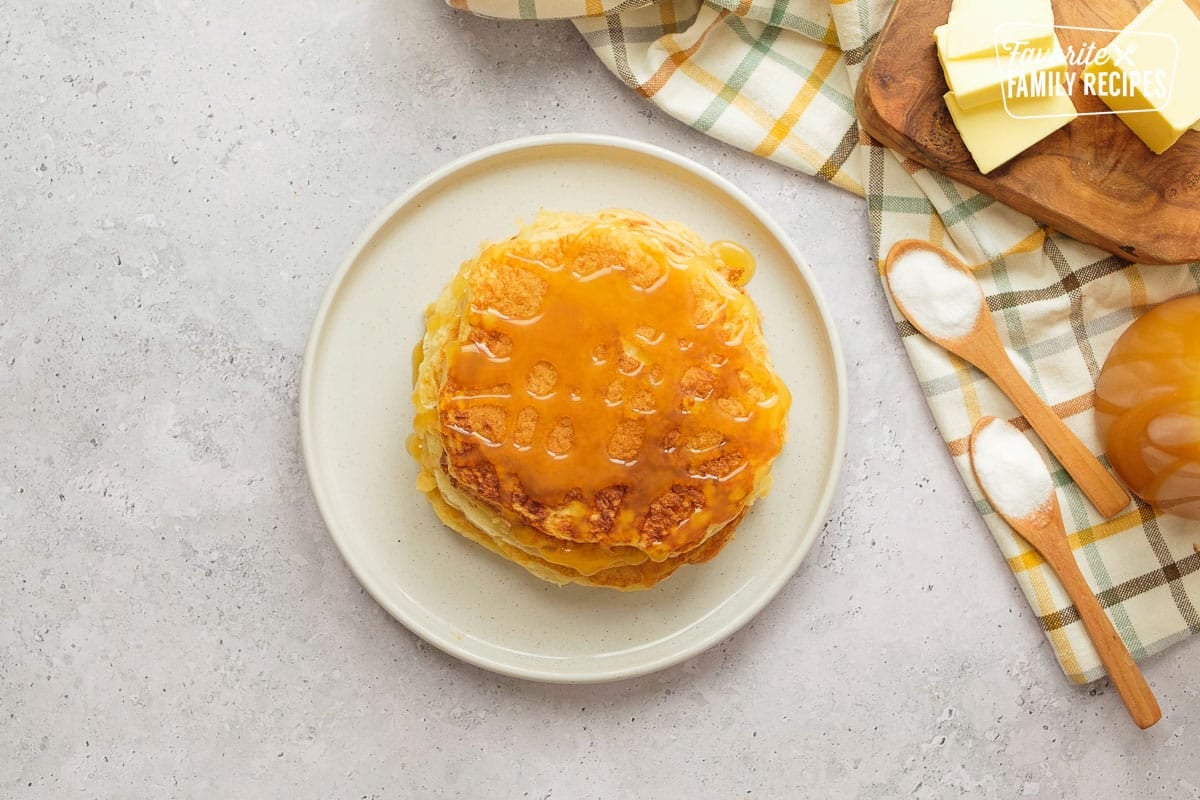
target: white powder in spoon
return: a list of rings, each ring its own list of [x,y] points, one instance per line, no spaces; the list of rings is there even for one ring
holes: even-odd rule
[[[975,280],[945,261],[936,251],[915,248],[904,253],[892,264],[888,274],[888,284],[901,309],[913,324],[936,337],[944,339],[955,339],[969,333],[973,328],[983,308],[982,292]]]
[[[971,456],[974,471],[989,501],[997,511],[1011,518],[1023,518],[1035,512],[1049,501],[1053,493],[1053,485],[1050,473],[1043,459],[1027,438],[1009,423],[1001,420],[995,420],[988,424],[973,438]]]

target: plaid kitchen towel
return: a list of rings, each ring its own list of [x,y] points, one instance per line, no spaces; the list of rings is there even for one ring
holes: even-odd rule
[[[605,64],[636,92],[679,119],[722,140],[864,195],[877,261],[901,238],[922,238],[946,247],[975,267],[1004,341],[1028,365],[1032,385],[1095,453],[1100,449],[1094,429],[1094,387],[1104,358],[1120,333],[1144,310],[1170,298],[1200,292],[1200,264],[1140,268],[1061,235],[987,197],[886,150],[857,130],[852,92],[893,0],[448,0],[452,6],[498,18],[570,18]],[[1113,520],[1102,520],[1066,474],[1042,448],[1053,471],[1072,547],[1085,574],[1135,658],[1143,658],[1200,631],[1200,524],[1157,513],[1139,501]],[[990,509],[972,478],[965,444],[976,419],[989,414],[1026,426],[1007,399],[978,371],[924,339],[893,310],[897,327],[948,449],[1068,677],[1077,683],[1095,680],[1105,673],[1072,605],[1049,569]]]

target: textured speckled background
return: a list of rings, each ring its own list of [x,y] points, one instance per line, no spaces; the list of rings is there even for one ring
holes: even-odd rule
[[[1200,797],[1200,642],[1188,642],[1144,665],[1166,715],[1154,730],[1137,733],[1107,683],[1076,689],[1065,680],[943,451],[893,331],[868,251],[861,200],[706,139],[643,105],[596,63],[569,24],[497,23],[456,14],[437,0],[281,3],[53,0],[5,6],[0,14],[0,782],[0,798],[426,797],[601,798],[628,797]],[[298,447],[296,392],[302,346],[325,285],[346,250],[379,209],[425,172],[480,146],[519,135],[562,130],[632,135],[688,155],[739,183],[793,233],[836,312],[849,368],[852,419],[845,476],[818,546],[779,599],[741,633],[704,655],[661,674],[612,686],[554,687],[497,677],[458,663],[414,638],[361,591],[327,536],[308,490]]]

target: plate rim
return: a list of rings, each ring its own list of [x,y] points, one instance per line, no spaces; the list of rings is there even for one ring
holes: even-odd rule
[[[664,147],[613,135],[585,133],[560,133],[525,136],[496,143],[460,156],[420,178],[382,210],[352,244],[324,291],[305,344],[299,384],[299,429],[306,476],[326,531],[356,580],[385,611],[413,634],[454,658],[495,673],[532,681],[562,684],[589,684],[609,682],[647,675],[688,660],[730,637],[758,615],[786,586],[806,558],[826,520],[843,471],[849,407],[845,360],[834,319],[809,265],[780,225],[750,196],[715,171]],[[329,315],[348,275],[365,250],[390,220],[420,195],[464,169],[496,157],[524,150],[564,146],[589,146],[626,151],[664,161],[715,187],[750,213],[774,236],[807,286],[830,348],[836,394],[836,430],[833,442],[833,455],[825,485],[816,505],[814,519],[785,567],[727,622],[684,647],[633,665],[565,675],[550,668],[534,668],[506,663],[469,650],[451,636],[427,626],[373,585],[332,522],[332,501],[317,478],[313,416],[314,362]]]

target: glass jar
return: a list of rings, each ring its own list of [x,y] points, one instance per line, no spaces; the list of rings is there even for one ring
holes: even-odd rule
[[[1097,386],[1096,410],[1100,440],[1111,464],[1130,489],[1157,509],[1193,519],[1200,519],[1200,295],[1171,300],[1148,311],[1120,337],[1105,361]]]

